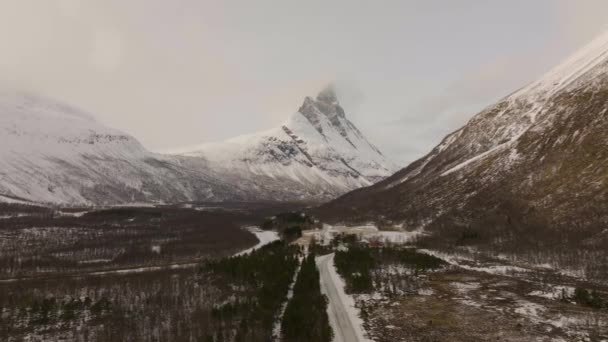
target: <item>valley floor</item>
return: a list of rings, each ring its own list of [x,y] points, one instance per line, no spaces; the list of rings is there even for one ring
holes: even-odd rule
[[[428,275],[417,292],[395,296],[385,296],[380,294],[356,296],[358,307],[365,307],[368,315],[364,325],[374,341],[532,341],[605,341],[608,337],[608,313],[585,307],[558,299],[546,298],[554,295],[551,290],[545,291],[543,287],[521,279],[472,271],[452,267]],[[552,287],[545,285],[545,289]]]
[[[116,208],[98,211],[30,209],[4,211],[0,215],[0,339],[11,341],[80,340],[114,341],[118,340],[227,341],[290,341],[285,335],[299,336],[303,317],[315,317],[316,331],[328,340],[325,328],[332,325],[335,342],[511,341],[570,342],[608,342],[608,285],[586,280],[576,274],[544,266],[527,265],[502,256],[485,256],[469,247],[446,251],[417,249],[414,245],[424,231],[405,231],[399,227],[385,232],[372,225],[354,227],[321,225],[305,231],[289,246],[286,230],[270,231],[254,227],[273,214],[271,210],[255,213],[217,208]],[[304,251],[315,254],[319,289],[308,293],[310,282],[296,287],[305,255]],[[307,307],[313,301],[324,302],[320,293],[327,295],[327,306]],[[304,279],[309,281],[315,277],[314,265],[310,263]],[[303,214],[289,216],[295,221],[310,222]],[[319,313],[326,311],[328,316],[325,322]],[[301,304],[288,306],[292,300]]]
[[[361,277],[360,270],[346,278],[330,274],[333,267],[334,253],[319,257],[318,261],[324,293],[328,294],[330,321],[336,335],[335,341],[371,341],[382,342],[405,341],[510,341],[514,342],[541,341],[545,342],[588,341],[597,342],[608,341],[608,309],[604,300],[608,287],[587,282],[582,279],[545,267],[527,267],[507,260],[459,256],[437,251],[419,250],[415,253],[430,255],[443,263],[440,268],[425,270],[406,264],[377,258],[370,270],[372,289],[368,291],[355,291],[352,282]],[[307,245],[311,242],[325,244],[327,252],[345,253],[355,263],[361,264],[366,259],[353,259],[361,254],[349,254],[353,248],[343,237],[349,234],[357,235],[363,245],[354,249],[374,251],[389,245],[396,250],[414,250],[407,238],[417,235],[410,232],[379,232],[373,227],[333,227],[325,225],[322,229],[306,231],[299,243]],[[393,239],[376,246],[377,237],[391,233]],[[593,297],[601,304],[592,305]],[[349,295],[344,295],[344,285]]]
[[[200,273],[206,261],[249,253],[275,241],[279,238],[277,233],[251,227],[270,215],[285,209],[269,207],[249,209],[194,207],[151,207],[59,209],[4,205],[0,207],[0,341],[77,341],[84,340],[107,341],[198,341],[213,329],[217,329],[215,308],[234,296],[234,290],[220,283],[216,285],[218,275]]]

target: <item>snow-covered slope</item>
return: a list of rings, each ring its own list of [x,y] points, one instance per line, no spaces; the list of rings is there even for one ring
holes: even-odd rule
[[[415,162],[386,180],[371,187],[350,193],[320,208],[318,213],[328,219],[339,220],[368,220],[382,217],[403,222],[409,226],[447,227],[485,225],[488,229],[517,222],[523,226],[547,227],[568,229],[574,227],[607,227],[608,221],[608,33],[602,35],[537,81],[517,91],[479,113],[463,127],[448,136],[426,156]]]
[[[391,175],[397,169],[346,117],[332,87],[327,87],[314,99],[307,97],[299,110],[294,114],[280,127],[256,134],[238,137],[226,141],[201,145],[171,152],[185,156],[198,157],[207,160],[214,171],[247,182],[272,185],[271,192],[288,191],[301,198],[329,199],[353,189],[370,185]]]
[[[0,94],[0,202],[9,198],[37,202],[65,204],[120,204],[138,202],[227,201],[318,201],[333,198],[350,190],[367,185],[392,173],[392,167],[344,116],[334,96],[330,99],[307,100],[301,112],[295,115],[282,127],[266,133],[233,139],[225,143],[205,146],[199,150],[181,155],[163,155],[148,151],[135,139],[127,134],[100,124],[92,116],[60,103],[27,93],[2,90]],[[309,119],[317,121],[314,128]]]
[[[238,187],[228,185],[206,171],[205,161],[163,156],[149,152],[134,138],[124,133],[100,124],[91,116],[68,106],[31,94],[4,90],[0,94],[0,195],[37,202],[71,204],[114,204],[132,202],[203,200],[219,200],[239,198],[243,193]]]

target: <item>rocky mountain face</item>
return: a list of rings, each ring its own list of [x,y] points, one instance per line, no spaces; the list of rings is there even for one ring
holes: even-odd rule
[[[346,116],[344,110],[340,105],[332,87],[327,87],[315,99],[307,97],[298,111],[294,114],[281,126],[264,132],[234,138],[223,142],[207,144],[183,149],[176,152],[183,156],[202,158],[206,160],[211,169],[240,183],[249,183],[262,193],[279,194],[290,194],[292,200],[313,199],[319,201],[331,199],[351,190],[370,185],[391,175],[397,168],[375,146],[371,144]]]
[[[524,235],[536,243],[549,239],[564,243],[575,240],[585,245],[602,244],[608,222],[608,34],[604,34],[537,81],[508,96],[475,116],[463,127],[448,136],[427,155],[385,180],[371,187],[354,191],[319,208],[316,212],[325,219],[332,221],[386,221],[403,224],[407,227],[422,227],[458,238],[468,234],[506,241]]]
[[[213,144],[194,152],[181,155],[164,155],[148,151],[133,137],[99,123],[92,116],[60,103],[30,94],[3,90],[0,94],[0,201],[26,200],[36,202],[82,205],[94,205],[161,202],[170,203],[190,201],[303,201],[312,202],[330,199],[353,189],[370,184],[391,174],[393,170],[385,159],[344,116],[344,112],[330,90],[316,100],[307,99],[301,113],[293,115],[285,125],[268,133],[239,138],[220,144]]]

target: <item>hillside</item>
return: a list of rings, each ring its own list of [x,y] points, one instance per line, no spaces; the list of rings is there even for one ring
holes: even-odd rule
[[[608,75],[608,34],[604,34],[538,80],[499,101],[475,116],[463,127],[449,135],[428,154],[389,178],[371,187],[352,192],[317,209],[317,214],[327,221],[385,221],[411,228],[424,227],[436,235],[453,242],[470,235],[489,242],[519,248],[523,242],[538,247],[571,243],[600,247],[606,243],[604,230],[608,225]]]

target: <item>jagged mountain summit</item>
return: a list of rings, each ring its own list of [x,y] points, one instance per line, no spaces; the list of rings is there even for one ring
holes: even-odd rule
[[[432,231],[471,229],[503,230],[506,237],[527,234],[539,234],[565,240],[598,237],[608,223],[608,32],[599,37],[540,79],[508,96],[476,115],[463,127],[448,136],[428,154],[387,179],[371,187],[355,191],[319,208],[317,213],[327,220],[340,221],[389,220],[410,227],[426,227]],[[523,229],[515,233],[508,229]]]
[[[2,90],[0,94],[0,202],[20,200],[66,205],[102,205],[157,202],[170,203],[194,201],[218,202],[227,201],[297,201],[316,202],[333,198],[350,190],[367,185],[391,174],[390,164],[360,133],[346,118],[333,93],[328,90],[316,100],[308,99],[302,109],[307,114],[294,115],[288,123],[273,133],[240,138],[201,151],[184,155],[167,155],[150,152],[130,135],[99,123],[92,116],[58,102],[28,93]],[[316,121],[315,127],[306,117]]]
[[[333,87],[329,86],[321,92],[316,98],[306,97],[301,107],[280,127],[263,132],[234,138],[223,142],[205,144],[173,151],[183,156],[197,157],[205,159],[214,171],[242,181],[250,181],[262,191],[269,191],[277,193],[284,191],[291,193],[294,199],[304,199],[327,200],[354,189],[371,185],[391,175],[398,168],[374,146],[371,144],[347,117],[337,98]]]

